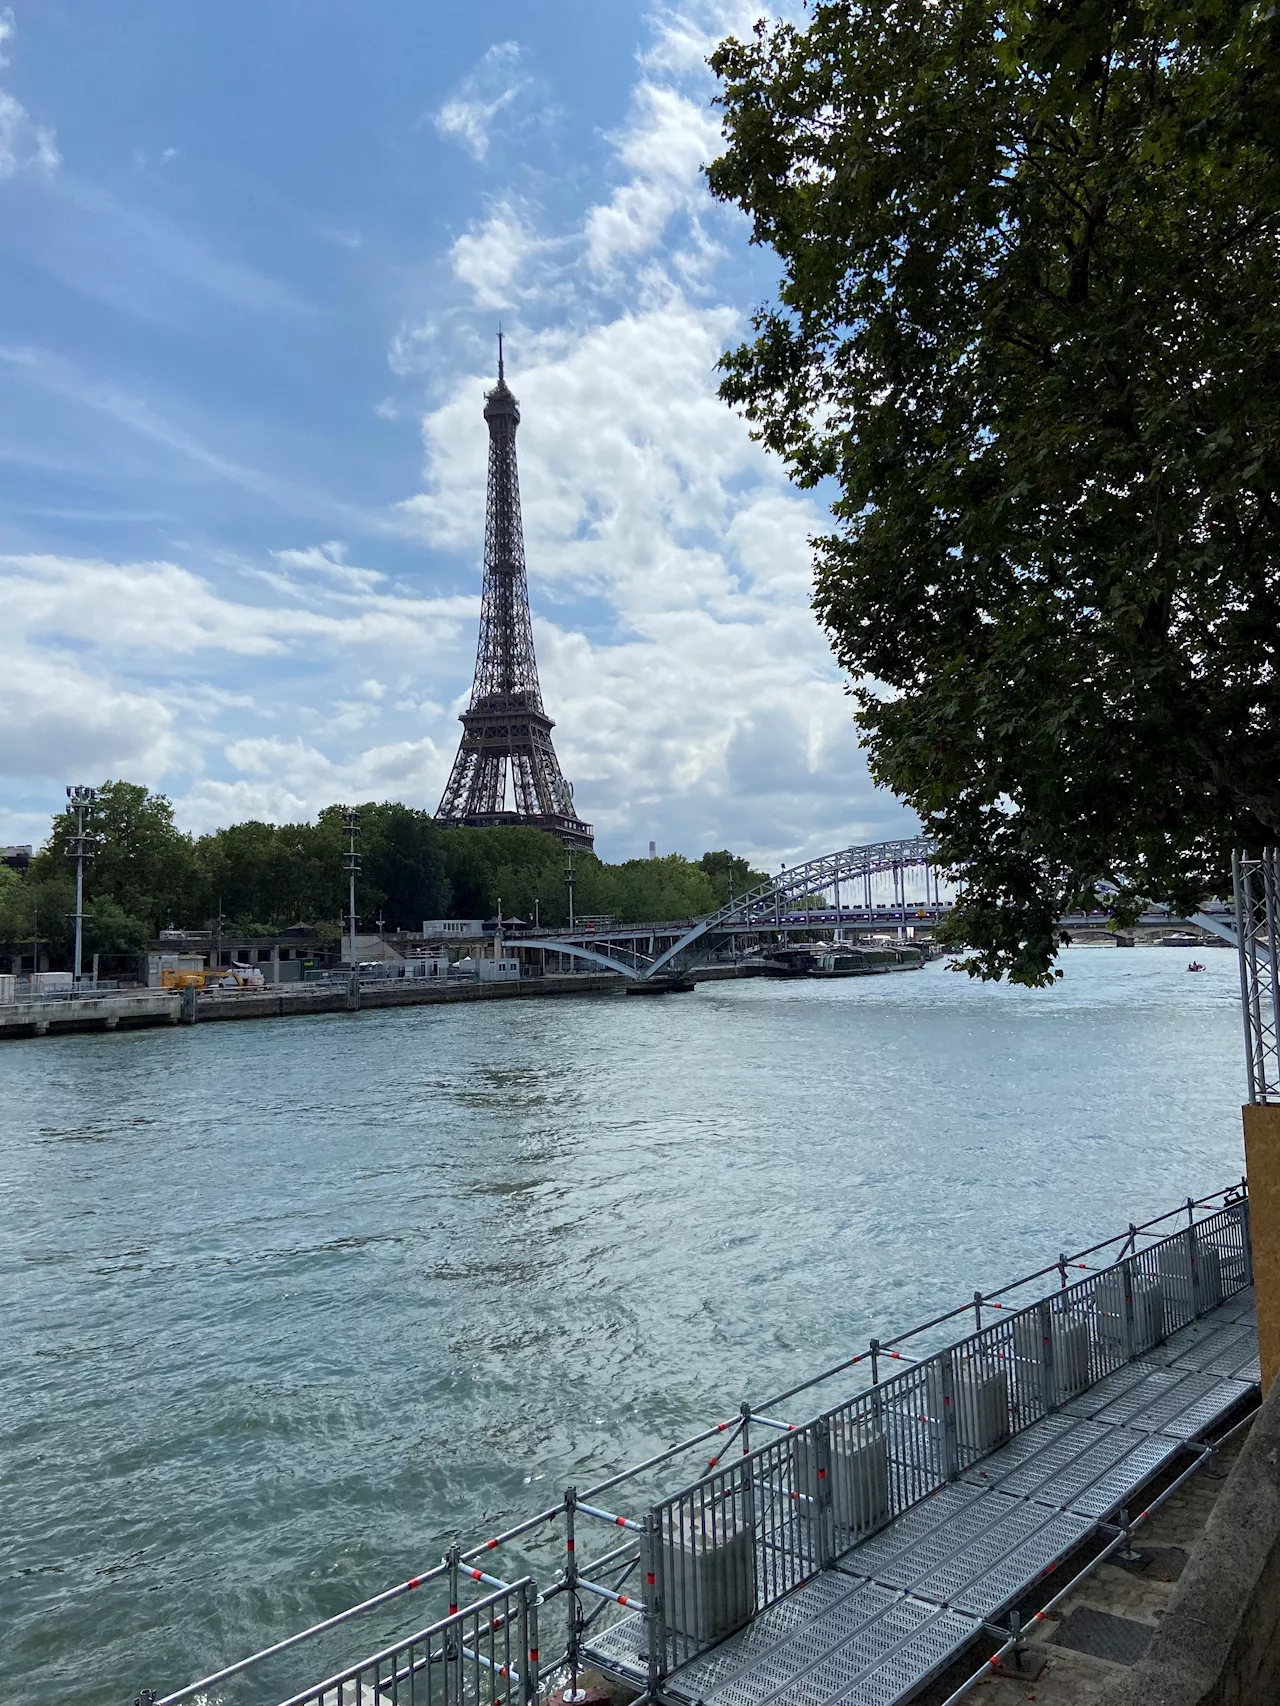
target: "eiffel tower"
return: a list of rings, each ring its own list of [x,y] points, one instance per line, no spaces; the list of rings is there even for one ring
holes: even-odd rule
[[[499,333],[498,382],[486,395],[484,414],[490,434],[482,609],[474,681],[468,709],[459,716],[464,730],[453,768],[436,814],[438,821],[481,827],[507,825],[535,827],[553,833],[572,850],[591,851],[594,828],[577,817],[570,784],[563,777],[551,738],[553,723],[543,708],[534,651],[525,567],[515,441],[520,415],[517,401],[505,382],[501,333]]]

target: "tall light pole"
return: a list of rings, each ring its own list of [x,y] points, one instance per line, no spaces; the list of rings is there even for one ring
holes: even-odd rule
[[[349,845],[344,862],[349,878],[349,907],[348,922],[350,977],[353,982],[357,979],[355,891],[356,878],[360,871],[360,858],[356,850],[356,838],[361,833],[359,813],[354,809],[347,809],[343,815],[343,827],[348,836]]]
[[[85,861],[92,857],[100,837],[85,828],[86,817],[93,811],[98,799],[97,789],[85,786],[67,785],[66,794],[76,818],[76,832],[71,840],[69,850],[76,863],[76,892],[74,952],[74,983],[78,988],[82,977],[83,931],[83,878]]]
[[[568,898],[568,930],[573,931],[575,923],[574,912],[574,850],[570,847],[567,851],[567,861],[565,874]]]

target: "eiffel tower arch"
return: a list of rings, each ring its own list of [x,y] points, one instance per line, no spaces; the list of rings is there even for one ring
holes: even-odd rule
[[[543,706],[534,650],[525,566],[515,439],[520,416],[517,400],[505,382],[501,337],[499,333],[498,382],[486,395],[484,415],[490,434],[482,607],[475,673],[469,707],[460,716],[464,733],[436,815],[439,821],[478,827],[515,824],[549,831],[574,850],[591,851],[594,829],[577,816],[571,786],[562,774],[551,737],[552,723]]]

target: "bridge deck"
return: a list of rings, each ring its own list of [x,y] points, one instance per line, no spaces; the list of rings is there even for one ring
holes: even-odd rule
[[[1007,1610],[1194,1441],[1200,1440],[1258,1388],[1259,1376],[1253,1293],[1243,1292],[1083,1391],[843,1555],[833,1566],[758,1614],[748,1626],[666,1678],[665,1697],[684,1706],[835,1706],[893,1706],[907,1700],[981,1635],[984,1622]],[[644,1684],[644,1620],[632,1616],[590,1641],[589,1656],[607,1671]]]

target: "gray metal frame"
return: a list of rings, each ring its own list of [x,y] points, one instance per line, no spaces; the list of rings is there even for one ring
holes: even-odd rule
[[[1277,922],[1280,917],[1280,851],[1272,847],[1255,858],[1242,853],[1233,853],[1233,879],[1237,942],[1239,951],[1248,1092],[1249,1103],[1280,1102],[1280,957],[1277,940]]]
[[[491,1706],[481,1684],[502,1665],[524,1680],[538,1671],[535,1612],[561,1598],[566,1643],[542,1670],[575,1679],[590,1661],[643,1686],[653,1701],[697,1699],[728,1666],[737,1677],[722,1706],[748,1706],[799,1646],[813,1655],[814,1679],[853,1666],[847,1699],[862,1706],[903,1698],[1118,1508],[1159,1468],[1254,1391],[1245,1296],[1252,1282],[1247,1198],[1242,1184],[1173,1212],[1185,1222],[1169,1233],[1170,1214],[1079,1253],[864,1351],[580,1494],[571,1487],[559,1503],[424,1574],[156,1702],[173,1706],[430,1582],[449,1589],[450,1617],[462,1620],[502,1601],[501,1627],[524,1623],[513,1654],[497,1658],[478,1631],[464,1643],[472,1692],[447,1698]],[[443,1619],[294,1697],[287,1706],[324,1706],[389,1697],[434,1703]],[[782,1405],[837,1378],[860,1386],[796,1425],[777,1414]],[[520,1581],[507,1582],[478,1567],[501,1546],[521,1555]],[[668,1494],[661,1483],[675,1465],[713,1447],[697,1478]],[[914,1359],[901,1346],[954,1330],[969,1317],[973,1328]],[[560,1534],[564,1564],[545,1591],[528,1597]],[[884,1616],[877,1593],[886,1585],[904,1597],[901,1618]],[[619,1514],[600,1501],[622,1488],[639,1517]],[[477,1582],[484,1599],[459,1609],[459,1582]],[[749,1677],[750,1655],[767,1647],[775,1656]],[[593,1557],[591,1525],[610,1529],[610,1538]]]

